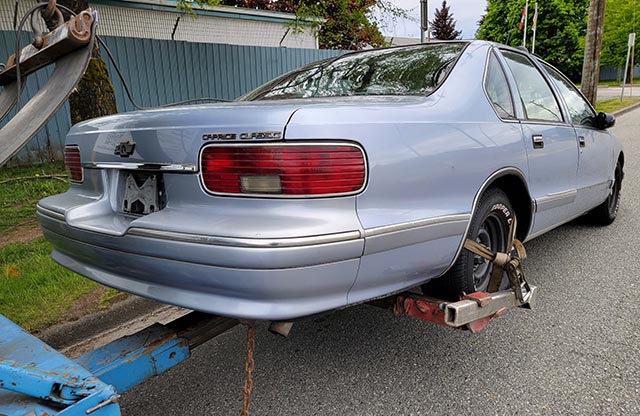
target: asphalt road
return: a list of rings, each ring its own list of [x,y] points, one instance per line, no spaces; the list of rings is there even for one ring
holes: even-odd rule
[[[622,87],[599,87],[597,94],[597,101],[606,100],[614,98],[620,98],[622,91]],[[631,88],[628,84],[624,90],[624,97],[640,97],[640,85],[633,85]]]
[[[251,408],[253,415],[495,415],[640,415],[640,265],[635,244],[640,244],[640,136],[640,109],[620,117],[614,131],[624,142],[626,153],[626,176],[623,186],[623,198],[618,219],[609,227],[597,228],[576,220],[527,244],[530,257],[524,264],[529,280],[540,288],[536,309],[512,311],[479,334],[450,330],[407,318],[394,318],[391,314],[369,306],[354,307],[322,318],[296,324],[289,339],[272,337],[261,324],[257,338],[255,388]],[[234,415],[240,413],[244,362],[245,329],[238,327],[198,348],[192,359],[124,395],[122,401],[123,413],[128,416],[169,415]]]

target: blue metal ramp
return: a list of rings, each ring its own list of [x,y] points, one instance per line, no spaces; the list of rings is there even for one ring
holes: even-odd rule
[[[0,314],[0,416],[77,416],[82,415],[105,416],[120,416],[119,394],[165,371],[190,357],[191,350],[197,346],[235,326],[239,321],[196,312],[192,312],[166,325],[155,324],[132,335],[124,337],[84,355],[75,360],[71,360],[30,334]]]
[[[35,415],[58,415],[76,414],[65,411],[72,404],[77,414],[93,414],[97,416],[120,415],[116,392],[114,388],[102,382],[89,371],[23,330],[0,314],[0,328],[1,332],[0,349],[0,414],[10,416]],[[91,413],[87,412],[108,401],[116,402]]]

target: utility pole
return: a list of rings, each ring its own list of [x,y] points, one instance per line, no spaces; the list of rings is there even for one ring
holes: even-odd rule
[[[599,78],[600,62],[600,57],[602,44],[605,10],[606,0],[591,0],[590,5],[585,47],[581,85],[581,89],[586,98],[594,105],[597,97],[597,86]]]
[[[430,36],[428,32],[429,31],[428,10],[428,0],[420,0],[421,14],[421,43],[425,43],[425,30],[427,33],[428,38],[430,41]]]
[[[526,48],[526,38],[527,30],[528,12],[528,8],[529,0],[526,0],[526,3],[524,11],[524,25],[523,38],[522,47]]]

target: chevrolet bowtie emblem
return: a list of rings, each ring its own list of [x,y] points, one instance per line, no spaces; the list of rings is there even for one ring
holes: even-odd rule
[[[131,141],[124,141],[116,145],[114,152],[115,155],[122,157],[127,157],[131,156],[134,152],[136,144],[135,142]]]

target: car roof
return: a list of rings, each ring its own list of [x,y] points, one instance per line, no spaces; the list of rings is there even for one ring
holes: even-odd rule
[[[398,50],[417,47],[423,45],[425,46],[437,44],[458,43],[462,43],[470,45],[486,45],[497,48],[504,49],[539,57],[523,47],[514,47],[497,42],[478,39],[465,39],[443,40],[436,39],[423,43],[418,42],[413,44],[394,46],[379,48],[366,49],[351,51],[334,58],[328,58],[327,60],[337,59],[336,58],[355,55],[369,52],[375,50],[389,50],[398,49]]]
[[[422,46],[426,47],[432,45],[439,44],[456,43],[469,44],[476,41],[472,40],[434,40],[429,42],[423,43],[418,42],[413,44],[393,46],[378,48],[365,49],[350,51],[336,57],[325,59],[326,60],[336,60],[334,59],[350,56],[361,54],[365,54],[369,52],[384,50],[397,50],[408,49],[417,47]]]

